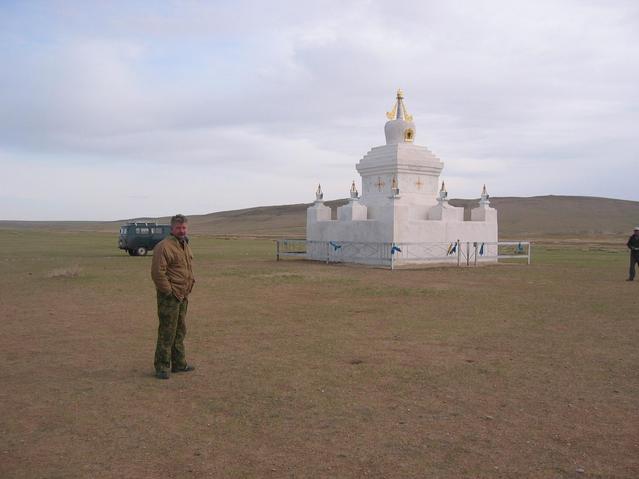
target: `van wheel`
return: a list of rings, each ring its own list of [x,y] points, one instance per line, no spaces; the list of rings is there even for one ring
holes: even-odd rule
[[[132,249],[128,249],[127,251],[130,256],[134,256],[135,255],[135,251]]]
[[[144,256],[147,254],[147,250],[145,247],[141,246],[135,249],[135,255],[138,256]]]

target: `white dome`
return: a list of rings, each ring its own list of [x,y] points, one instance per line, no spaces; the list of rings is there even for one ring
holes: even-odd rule
[[[398,119],[388,121],[385,125],[386,144],[397,144],[406,142],[410,143],[414,141],[416,130],[414,122]]]

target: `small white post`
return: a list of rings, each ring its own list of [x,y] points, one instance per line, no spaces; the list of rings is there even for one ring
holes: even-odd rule
[[[478,248],[478,243],[476,242],[474,242],[474,265],[476,268],[477,264]]]

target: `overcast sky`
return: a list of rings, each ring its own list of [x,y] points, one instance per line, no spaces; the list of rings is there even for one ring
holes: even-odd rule
[[[354,166],[371,147],[384,144],[385,112],[392,108],[397,87],[405,91],[405,103],[416,122],[416,143],[430,148],[444,163],[443,177],[451,197],[477,198],[484,182],[492,196],[579,195],[639,200],[639,1],[386,1],[108,1],[0,1],[0,219],[50,220],[57,219],[109,220],[176,213],[199,214],[246,207],[312,201],[318,181],[329,199],[346,197],[352,180],[359,180]]]

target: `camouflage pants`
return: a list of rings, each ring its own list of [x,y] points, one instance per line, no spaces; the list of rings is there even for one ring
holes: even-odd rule
[[[163,371],[167,372],[172,368],[181,368],[186,366],[184,340],[186,333],[186,326],[185,322],[188,304],[188,299],[184,299],[181,303],[174,295],[167,295],[157,291],[157,302],[159,323],[157,343],[156,347],[154,364],[156,372]]]

